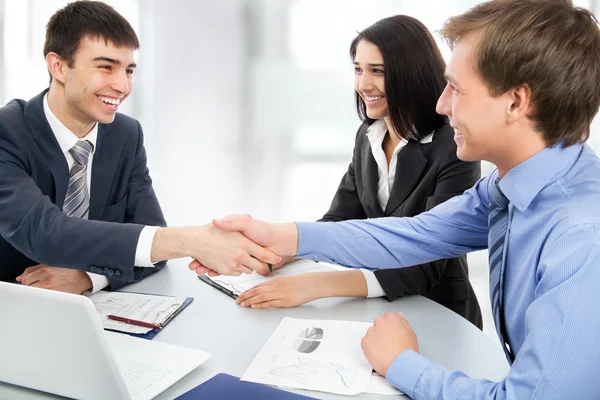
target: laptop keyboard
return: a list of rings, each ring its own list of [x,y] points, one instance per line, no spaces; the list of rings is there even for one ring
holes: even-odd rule
[[[158,383],[172,372],[170,369],[154,364],[137,360],[128,359],[118,355],[114,355],[119,369],[123,377],[130,395],[134,398],[139,395],[155,383]]]

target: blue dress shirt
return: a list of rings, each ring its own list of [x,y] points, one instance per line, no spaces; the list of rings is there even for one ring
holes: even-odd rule
[[[399,355],[388,369],[386,379],[414,399],[549,399],[561,398],[584,399],[600,398],[600,160],[587,145],[577,144],[566,148],[559,145],[547,148],[507,172],[500,182],[500,188],[509,200],[509,225],[505,244],[504,317],[508,342],[516,358],[506,379],[500,382],[471,379],[459,371],[448,371],[417,352],[410,350]],[[351,267],[393,268],[418,264],[441,258],[449,258],[487,247],[490,194],[497,175],[496,171],[464,193],[415,218],[389,218],[331,223],[298,223],[298,257],[336,263]]]

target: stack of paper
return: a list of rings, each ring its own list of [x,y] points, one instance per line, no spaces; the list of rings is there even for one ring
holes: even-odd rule
[[[111,292],[101,291],[94,294],[89,297],[94,304],[100,318],[105,329],[137,334],[145,334],[153,329],[108,319],[108,315],[114,315],[134,320],[141,321],[163,326],[169,319],[183,304],[186,299],[185,297],[179,297],[161,296],[121,292]]]
[[[403,394],[386,382],[380,375],[372,374],[372,369],[365,357],[360,346],[361,340],[371,324],[362,322],[323,320],[304,320],[285,317],[281,322],[244,374],[242,380],[255,382],[283,387],[314,390],[346,395],[353,395],[365,392],[381,394]]]

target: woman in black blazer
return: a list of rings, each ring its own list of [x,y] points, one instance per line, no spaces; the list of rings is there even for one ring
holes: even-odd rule
[[[355,88],[357,111],[363,122],[357,132],[353,158],[328,211],[320,221],[336,221],[395,216],[399,217],[414,216],[428,210],[473,186],[480,177],[480,164],[460,161],[457,157],[453,130],[444,118],[435,112],[436,103],[446,84],[444,77],[445,64],[432,36],[425,26],[414,18],[406,16],[394,16],[380,21],[362,31],[352,42],[350,52],[355,68]],[[481,328],[482,320],[479,305],[469,280],[466,256],[404,268],[379,270],[373,272],[357,270],[308,274],[276,278],[247,291],[237,301],[244,306],[252,305],[257,308],[296,306],[317,298],[339,296],[384,296],[389,300],[412,294],[421,294],[453,310]]]

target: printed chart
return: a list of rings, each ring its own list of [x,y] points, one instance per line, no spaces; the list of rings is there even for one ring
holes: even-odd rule
[[[348,395],[358,394],[366,391],[369,385],[372,370],[360,348],[360,342],[371,323],[345,321],[309,320],[294,319],[285,317],[281,322],[241,379],[284,387],[306,389]]]

